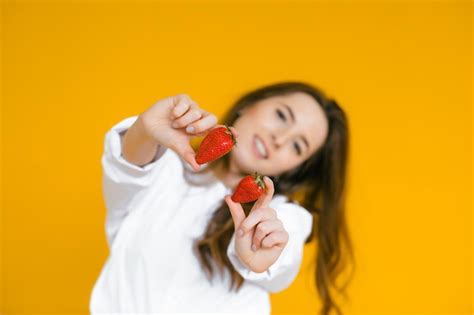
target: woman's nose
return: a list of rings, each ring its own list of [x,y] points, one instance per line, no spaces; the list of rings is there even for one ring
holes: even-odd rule
[[[271,134],[272,142],[275,148],[278,148],[284,144],[285,140],[285,134],[279,134],[277,137],[274,133]]]
[[[278,141],[277,143],[276,136],[273,134],[271,134],[272,141],[272,145],[276,148],[280,147],[279,146]]]

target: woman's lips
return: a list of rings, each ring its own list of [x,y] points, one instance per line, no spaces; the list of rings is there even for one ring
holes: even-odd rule
[[[260,159],[268,159],[269,155],[269,152],[267,147],[263,141],[258,135],[254,135],[252,143],[252,148],[254,152],[255,155]],[[264,147],[264,151],[266,152],[266,156],[262,155],[262,152],[261,154],[257,144],[257,141],[260,141],[262,146]]]

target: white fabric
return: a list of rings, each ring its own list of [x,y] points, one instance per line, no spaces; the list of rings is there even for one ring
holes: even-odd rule
[[[208,281],[192,248],[193,239],[202,236],[212,214],[223,201],[224,196],[233,192],[209,172],[206,185],[195,185],[189,179],[202,180],[203,175],[198,176],[173,150],[162,147],[158,150],[157,159],[143,168],[130,163],[121,156],[120,132],[125,131],[133,124],[138,116],[133,116],[120,121],[106,133],[102,158],[103,178],[103,188],[106,210],[105,230],[110,253],[91,292],[89,307],[91,314],[118,313],[209,313],[221,312],[270,314],[269,292],[278,292],[288,287],[297,275],[301,264],[304,241],[309,235],[312,227],[312,216],[306,209],[287,200],[286,196],[276,194],[270,204],[289,233],[289,242],[278,259],[265,273],[254,273],[241,264],[235,252],[233,236],[226,252],[234,267],[246,280],[239,292],[229,291],[230,276],[226,273],[222,278],[218,272],[212,282]]]

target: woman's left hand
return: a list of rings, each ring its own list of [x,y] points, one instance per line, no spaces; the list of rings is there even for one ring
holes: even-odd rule
[[[235,246],[236,252],[242,262],[253,271],[258,273],[266,271],[278,258],[288,242],[289,236],[282,223],[277,217],[276,211],[268,206],[274,194],[274,187],[273,183],[269,177],[265,176],[264,181],[267,189],[255,203],[247,218],[240,203],[233,202],[230,195],[225,196],[225,200],[230,209],[234,224],[235,232]]]

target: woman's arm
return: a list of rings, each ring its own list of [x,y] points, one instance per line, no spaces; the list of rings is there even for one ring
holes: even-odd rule
[[[122,156],[129,162],[135,165],[142,167],[158,159],[156,155],[160,145],[158,141],[148,136],[144,128],[142,118],[140,114],[137,119],[131,127],[120,134],[122,146]]]

